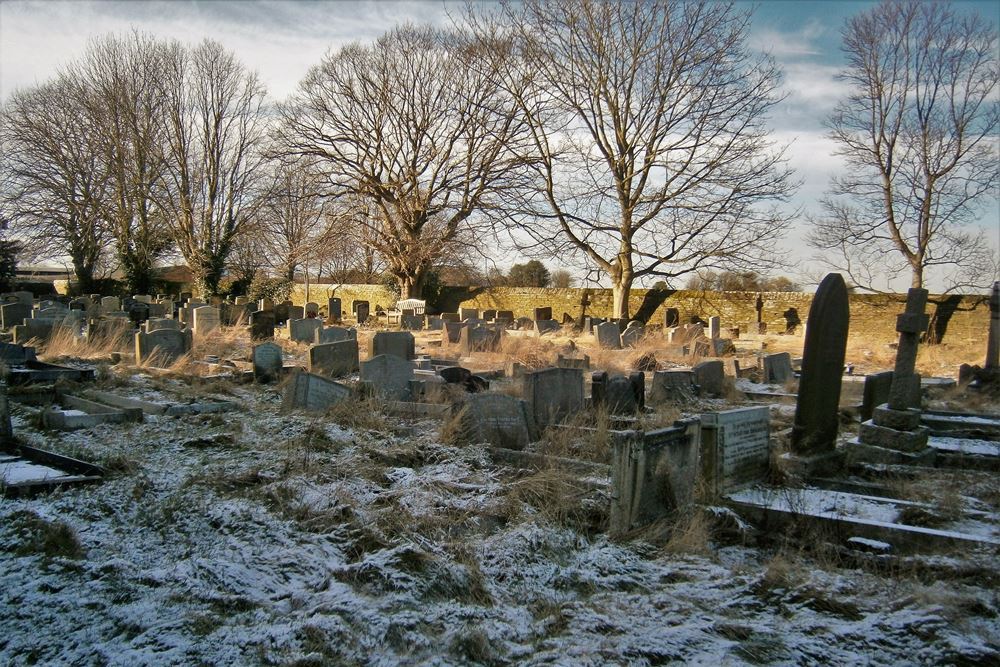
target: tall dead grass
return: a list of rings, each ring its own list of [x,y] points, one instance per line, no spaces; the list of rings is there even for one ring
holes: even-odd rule
[[[120,336],[111,336],[90,338],[83,336],[77,336],[70,327],[55,327],[47,342],[34,339],[28,342],[28,346],[34,346],[43,350],[39,356],[43,360],[50,361],[64,359],[107,359],[114,352],[120,352],[124,347]]]

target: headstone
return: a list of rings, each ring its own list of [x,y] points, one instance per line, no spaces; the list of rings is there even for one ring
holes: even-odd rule
[[[477,442],[487,442],[494,446],[517,450],[523,449],[531,440],[531,434],[527,403],[522,400],[503,394],[487,392],[472,395],[462,404],[465,411],[464,420],[466,429]]]
[[[348,398],[351,393],[349,388],[335,381],[303,371],[296,371],[285,391],[283,404],[285,409],[299,409],[316,412],[324,412],[334,405]]]
[[[204,337],[217,330],[220,325],[220,317],[219,308],[212,306],[200,306],[192,310],[194,335],[198,337]]]
[[[459,313],[441,313],[440,318],[446,322],[459,323],[462,319]]]
[[[645,335],[645,327],[641,322],[634,320],[629,322],[625,330],[621,335],[621,346],[627,348],[634,348],[642,340]]]
[[[885,371],[878,373],[867,375],[864,383],[862,403],[859,416],[862,422],[872,419],[875,407],[888,402],[894,371]]]
[[[655,403],[680,403],[693,401],[699,392],[699,388],[695,381],[694,371],[671,370],[669,371],[654,371],[650,391],[650,402]]]
[[[557,424],[574,415],[583,409],[584,404],[582,371],[574,369],[550,368],[525,374],[522,379],[524,386],[524,395],[528,403],[530,413],[534,422],[540,425]]]
[[[402,330],[413,331],[421,331],[424,327],[425,316],[416,314],[412,309],[404,309],[400,316],[400,327]]]
[[[790,353],[784,352],[782,353],[771,354],[763,356],[763,374],[765,383],[776,384],[783,384],[794,377],[791,361]]]
[[[584,370],[590,370],[590,356],[585,354],[581,357],[572,357],[559,354],[558,353],[557,358],[556,366],[560,368],[568,368]]]
[[[990,371],[1000,370],[1000,281],[994,282],[989,303],[990,305],[990,322],[987,340],[987,351],[984,368],[985,370]]]
[[[314,333],[314,338],[313,342],[317,344],[337,342],[353,339],[357,341],[357,331],[354,327],[349,328],[334,326],[317,328]]]
[[[378,332],[370,339],[368,350],[370,359],[380,355],[392,355],[407,360],[415,359],[415,343],[413,335],[408,332]]]
[[[370,307],[368,301],[364,301],[360,302],[356,302],[355,314],[357,323],[360,325],[365,323],[369,319],[370,313]]]
[[[404,401],[410,399],[410,381],[414,379],[414,369],[412,363],[401,357],[393,354],[380,354],[360,364],[360,380],[370,386],[372,390],[392,400]]]
[[[476,352],[495,352],[501,350],[503,330],[495,325],[484,325],[482,326],[468,326],[460,330],[458,345],[459,353],[466,356]]]
[[[290,318],[290,309],[291,303],[287,301],[274,305],[273,309],[276,325],[285,324]]]
[[[100,312],[105,313],[119,311],[121,310],[121,302],[117,297],[111,296],[107,296],[100,299]]]
[[[192,331],[181,331],[162,329],[148,333],[140,331],[135,334],[136,363],[148,363],[167,367],[192,349]]]
[[[13,295],[19,303],[30,306],[32,306],[34,302],[34,294],[29,291],[17,291],[13,293]],[[116,311],[119,308],[115,308]]]
[[[800,457],[826,456],[833,452],[839,425],[839,403],[849,324],[848,288],[840,274],[832,273],[826,276],[817,288],[809,313],[791,444],[792,453]],[[827,465],[821,461],[816,465]]]
[[[317,344],[311,346],[308,353],[308,372],[336,377],[359,371],[359,355],[358,342],[355,338],[336,342]]]
[[[256,341],[271,339],[274,337],[275,322],[275,316],[273,311],[269,310],[259,310],[251,314],[250,319],[250,325],[251,339]]]
[[[300,319],[290,319],[287,323],[287,331],[289,340],[296,342],[301,342],[310,343],[314,341],[317,330],[322,328],[322,322],[314,318],[302,318]]]
[[[459,322],[453,322],[445,320],[444,323],[444,336],[447,340],[447,344],[459,344],[461,337],[461,333],[463,329],[468,328],[467,324]]]
[[[307,302],[304,306],[304,318],[314,318],[318,317],[319,311],[319,305],[314,302]]]
[[[283,368],[283,352],[280,346],[272,342],[267,342],[253,346],[252,355],[254,377],[257,382],[267,383],[279,379]]]
[[[473,318],[478,319],[479,315],[479,310],[475,308],[459,308],[459,321],[464,321],[468,319]]]
[[[296,306],[292,304],[288,304],[288,319],[305,319],[305,309],[300,306]]]
[[[247,305],[239,305],[228,303],[223,303],[219,306],[221,325],[230,327],[244,325],[248,322],[251,311]]]
[[[156,318],[147,320],[144,325],[144,330],[148,333],[158,330],[166,329],[181,330],[181,325],[179,321],[172,319]]]
[[[713,316],[708,318],[708,335],[710,339],[718,339],[721,334],[721,318],[718,316]]]
[[[3,329],[9,329],[15,326],[23,324],[25,319],[31,318],[32,310],[31,305],[26,304],[19,302],[13,302],[0,306],[0,323]]]
[[[536,322],[539,320],[552,320],[552,307],[541,307],[534,309],[534,314],[533,318]]]
[[[765,481],[768,475],[770,458],[770,437],[769,408],[765,406],[737,409],[701,415],[702,438],[701,449],[701,465],[703,482],[710,497],[715,497],[740,488]]]
[[[148,304],[152,302],[152,295],[140,294],[142,295],[133,295],[132,299],[137,302]]]
[[[593,407],[597,409],[605,407],[611,415],[633,414],[643,409],[645,402],[645,375],[641,372],[633,372],[627,378],[621,375],[610,375],[604,371],[593,372],[591,386]]]
[[[342,303],[340,298],[334,297],[328,298],[328,317],[329,321],[334,323],[339,322],[342,318]]]
[[[9,366],[15,366],[22,365],[29,361],[37,360],[36,352],[34,347],[27,347],[22,345],[4,342],[0,341],[0,361]]]
[[[701,394],[711,396],[718,397],[724,394],[725,373],[723,361],[719,360],[708,360],[696,364],[692,369],[695,384],[699,385]]]
[[[493,309],[488,309],[483,311],[482,317],[485,321],[490,322],[496,319],[497,315],[497,310]]]
[[[509,323],[513,322],[515,318],[513,311],[507,310],[501,310],[497,312],[496,317],[494,318],[496,322],[504,322]]]
[[[599,347],[605,349],[621,349],[621,334],[617,323],[613,322],[604,322],[595,326],[595,334],[597,341]]]
[[[275,307],[273,300],[268,298],[263,298],[258,301],[258,311],[273,311]]]
[[[540,336],[549,333],[556,333],[561,331],[561,325],[557,320],[548,319],[538,320],[537,318],[534,322],[534,330],[536,334]]]

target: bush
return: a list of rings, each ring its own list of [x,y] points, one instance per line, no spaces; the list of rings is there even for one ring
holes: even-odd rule
[[[293,282],[285,278],[271,278],[262,276],[258,276],[252,281],[248,291],[248,299],[251,301],[258,301],[261,299],[270,299],[275,303],[280,303],[289,299],[293,288]]]
[[[547,287],[550,281],[550,274],[547,268],[539,260],[531,260],[524,264],[517,264],[513,265],[508,273],[508,281],[511,286],[526,287]]]

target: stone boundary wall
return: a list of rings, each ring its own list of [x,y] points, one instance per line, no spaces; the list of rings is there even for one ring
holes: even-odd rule
[[[439,302],[443,310],[453,312],[462,307],[513,311],[516,317],[532,317],[534,307],[552,307],[554,319],[561,320],[565,312],[575,318],[581,314],[581,300],[586,292],[589,299],[588,314],[606,318],[612,313],[612,293],[610,289],[586,288],[444,287]],[[723,329],[755,322],[757,292],[718,292],[633,289],[630,296],[630,309],[634,317],[650,324],[663,325],[667,308],[677,308],[682,323],[696,317],[721,316]],[[931,329],[939,341],[955,345],[985,345],[989,321],[988,294],[929,296],[927,311],[931,318]],[[850,296],[850,335],[888,342],[896,340],[895,319],[904,309],[905,295],[854,294]],[[339,285],[315,284],[310,286],[310,298],[323,306],[330,295],[342,298],[344,311],[349,313],[351,300],[368,300],[373,308],[377,305],[390,308],[397,298],[382,285]],[[763,303],[762,316],[769,332],[784,332],[786,323],[784,313],[793,307],[802,322],[806,321],[813,296],[811,292],[760,292]],[[304,304],[304,285],[296,285],[291,299],[297,304]]]

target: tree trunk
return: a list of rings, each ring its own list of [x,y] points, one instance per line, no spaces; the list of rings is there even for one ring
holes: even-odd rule
[[[400,299],[420,298],[424,284],[427,271],[426,267],[409,267],[397,274],[397,280],[400,290]]]
[[[923,266],[914,266],[913,269],[910,288],[917,288],[923,288]]]
[[[613,319],[627,319],[630,317],[629,306],[629,299],[631,287],[631,280],[620,280],[612,284],[613,308]]]

